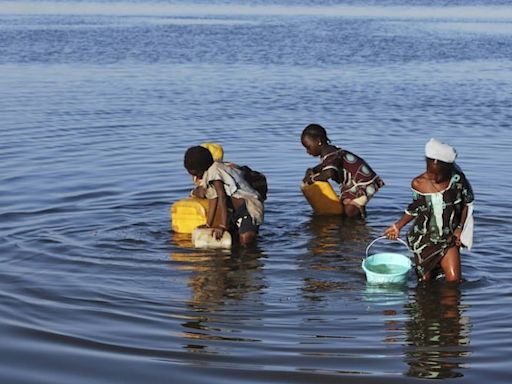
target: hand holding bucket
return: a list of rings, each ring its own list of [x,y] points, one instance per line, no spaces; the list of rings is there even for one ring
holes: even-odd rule
[[[396,283],[402,283],[406,281],[408,273],[412,267],[412,263],[409,257],[398,253],[385,252],[383,253],[377,253],[369,256],[369,251],[375,242],[387,238],[386,236],[382,236],[373,240],[366,248],[366,256],[362,261],[362,267],[365,272],[368,283],[379,284]],[[409,250],[407,243],[398,237],[396,240],[402,243]]]

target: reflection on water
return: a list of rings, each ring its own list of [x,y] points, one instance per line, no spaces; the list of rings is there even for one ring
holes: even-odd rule
[[[409,316],[406,326],[407,343],[410,347],[405,350],[406,363],[410,366],[406,375],[423,378],[454,378],[463,376],[461,369],[465,367],[470,354],[469,343],[471,325],[468,316],[464,316],[465,307],[461,303],[461,295],[459,286],[433,282],[427,286],[419,285],[411,296],[410,301],[406,306],[406,312]]]
[[[235,252],[231,254],[225,254],[218,252],[209,253],[205,252],[182,254],[176,252],[171,254],[172,260],[188,264],[188,268],[193,271],[188,284],[192,291],[192,296],[188,303],[190,307],[198,311],[214,311],[220,308],[226,300],[245,300],[248,294],[255,292],[262,288],[261,283],[253,276],[261,270],[260,254],[253,252]]]
[[[301,260],[301,267],[304,272],[303,280],[304,284],[302,289],[305,298],[312,301],[320,301],[324,292],[340,290],[350,290],[359,289],[360,278],[358,274],[361,257],[361,244],[367,243],[370,238],[369,230],[363,220],[349,220],[340,216],[313,216],[305,225],[305,233],[310,239],[306,245],[307,253]]]
[[[471,324],[468,316],[464,314],[466,308],[461,303],[461,297],[460,286],[438,282],[434,282],[427,285],[419,285],[415,288],[411,288],[405,285],[374,285],[368,284],[362,298],[369,306],[380,309],[385,331],[382,341],[390,347],[400,345],[403,349],[403,356],[404,362],[408,367],[404,374],[410,377],[443,379],[463,377],[462,369],[469,367],[470,347],[470,336]]]
[[[402,284],[384,284],[380,285],[367,283],[366,288],[363,294],[363,299],[367,302],[377,304],[384,307],[393,306],[402,308],[407,303],[409,286]]]
[[[247,341],[254,341],[240,337],[226,336],[223,327],[219,328],[212,326],[222,314],[229,311],[229,306],[234,302],[259,302],[257,293],[265,287],[261,277],[262,264],[261,259],[263,255],[258,248],[247,249],[235,248],[230,251],[214,251],[189,249],[189,252],[172,252],[170,258],[173,262],[181,264],[178,268],[192,272],[188,280],[188,286],[192,292],[187,304],[192,311],[181,325],[185,329],[182,334],[185,340],[193,340],[193,343],[185,344],[184,348],[194,351],[212,351],[208,346],[208,342],[214,340]],[[176,237],[181,245],[187,244],[186,239],[191,235],[181,235]]]
[[[354,220],[334,215],[330,216],[317,216],[313,215],[305,228],[311,239],[307,246],[311,254],[316,255],[324,255],[329,253],[342,251],[348,254],[355,252],[360,252],[360,248],[361,244],[368,243],[371,238],[369,231],[364,220]]]

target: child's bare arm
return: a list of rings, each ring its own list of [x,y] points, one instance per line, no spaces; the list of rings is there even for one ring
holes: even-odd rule
[[[227,197],[222,181],[216,179],[213,183],[214,189],[215,187],[217,197],[211,200],[215,200],[215,207],[220,213],[220,222],[218,226],[213,228],[213,231],[215,238],[220,239],[227,228],[228,215],[227,204]],[[210,218],[210,212],[209,210],[208,219],[208,225],[212,228],[215,215],[215,211]]]
[[[212,227],[216,213],[217,208],[218,204],[218,199],[217,197],[208,200],[208,214],[206,226],[208,227]]]
[[[316,173],[312,173],[304,179],[304,183],[311,184],[316,181],[326,181],[332,178],[335,178],[336,174],[335,170],[330,168],[330,169],[320,171],[320,172]]]

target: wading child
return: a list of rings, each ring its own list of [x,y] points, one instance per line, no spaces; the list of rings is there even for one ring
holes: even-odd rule
[[[245,165],[241,166],[231,162],[227,162],[223,160],[224,152],[223,147],[219,144],[206,142],[199,145],[207,149],[208,149],[211,154],[214,161],[223,163],[230,168],[237,168],[242,171],[243,178],[248,182],[250,186],[260,194],[260,200],[265,201],[267,197],[268,187],[266,178],[262,173],[253,170],[249,167]],[[208,198],[206,189],[201,186],[201,180],[193,175],[195,187],[191,192],[191,196],[202,198]],[[212,190],[208,190],[214,195],[216,193]]]
[[[213,236],[219,240],[225,231],[229,230],[238,236],[241,245],[246,247],[255,241],[259,228],[263,221],[264,212],[263,199],[244,177],[244,171],[239,167],[232,167],[225,163],[218,161],[214,161],[211,152],[202,146],[194,146],[187,150],[184,157],[184,166],[191,175],[200,179],[200,186],[205,189],[209,205],[206,227],[211,227]],[[213,228],[213,222],[218,209],[220,213],[220,224]]]
[[[383,181],[362,158],[348,151],[332,145],[325,130],[322,126],[315,124],[310,124],[303,131],[301,137],[301,141],[306,150],[309,155],[316,157],[320,156],[321,163],[312,168],[308,168],[303,179],[304,183],[311,184],[317,181],[328,181],[330,178],[340,185],[340,201],[343,206],[345,215],[349,217],[366,217],[366,206],[368,202],[378,190],[384,185]]]
[[[408,207],[401,219],[386,229],[383,233],[390,239],[398,238],[402,227],[414,219],[414,223],[407,235],[407,241],[415,257],[417,275],[419,280],[424,281],[430,280],[440,267],[444,273],[446,281],[457,282],[461,280],[460,254],[461,245],[472,247],[473,225],[473,192],[470,184],[461,170],[455,163],[456,153],[452,147],[432,138],[426,145],[425,149],[426,161],[426,171],[413,179],[411,185],[413,193],[413,201]]]
[[[223,162],[224,152],[223,147],[219,144],[206,142],[199,145],[207,149],[208,149],[211,154],[214,161]],[[191,191],[190,195],[195,197],[202,198],[207,198],[206,193],[206,189],[201,186],[201,181],[199,177],[193,176],[193,181],[195,185],[194,189]]]

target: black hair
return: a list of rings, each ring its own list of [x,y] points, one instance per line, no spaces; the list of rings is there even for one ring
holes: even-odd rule
[[[454,163],[449,163],[439,160],[426,157],[427,165],[427,166],[431,165],[436,164],[438,172],[442,176],[443,180],[449,180],[455,168]]]
[[[305,136],[308,136],[314,139],[319,139],[323,142],[328,144],[331,142],[327,135],[326,131],[321,125],[317,124],[309,124],[303,131],[301,137],[302,140]]]
[[[211,152],[207,149],[201,146],[193,146],[188,149],[185,153],[184,158],[184,167],[189,171],[194,171],[205,172],[214,162]]]

